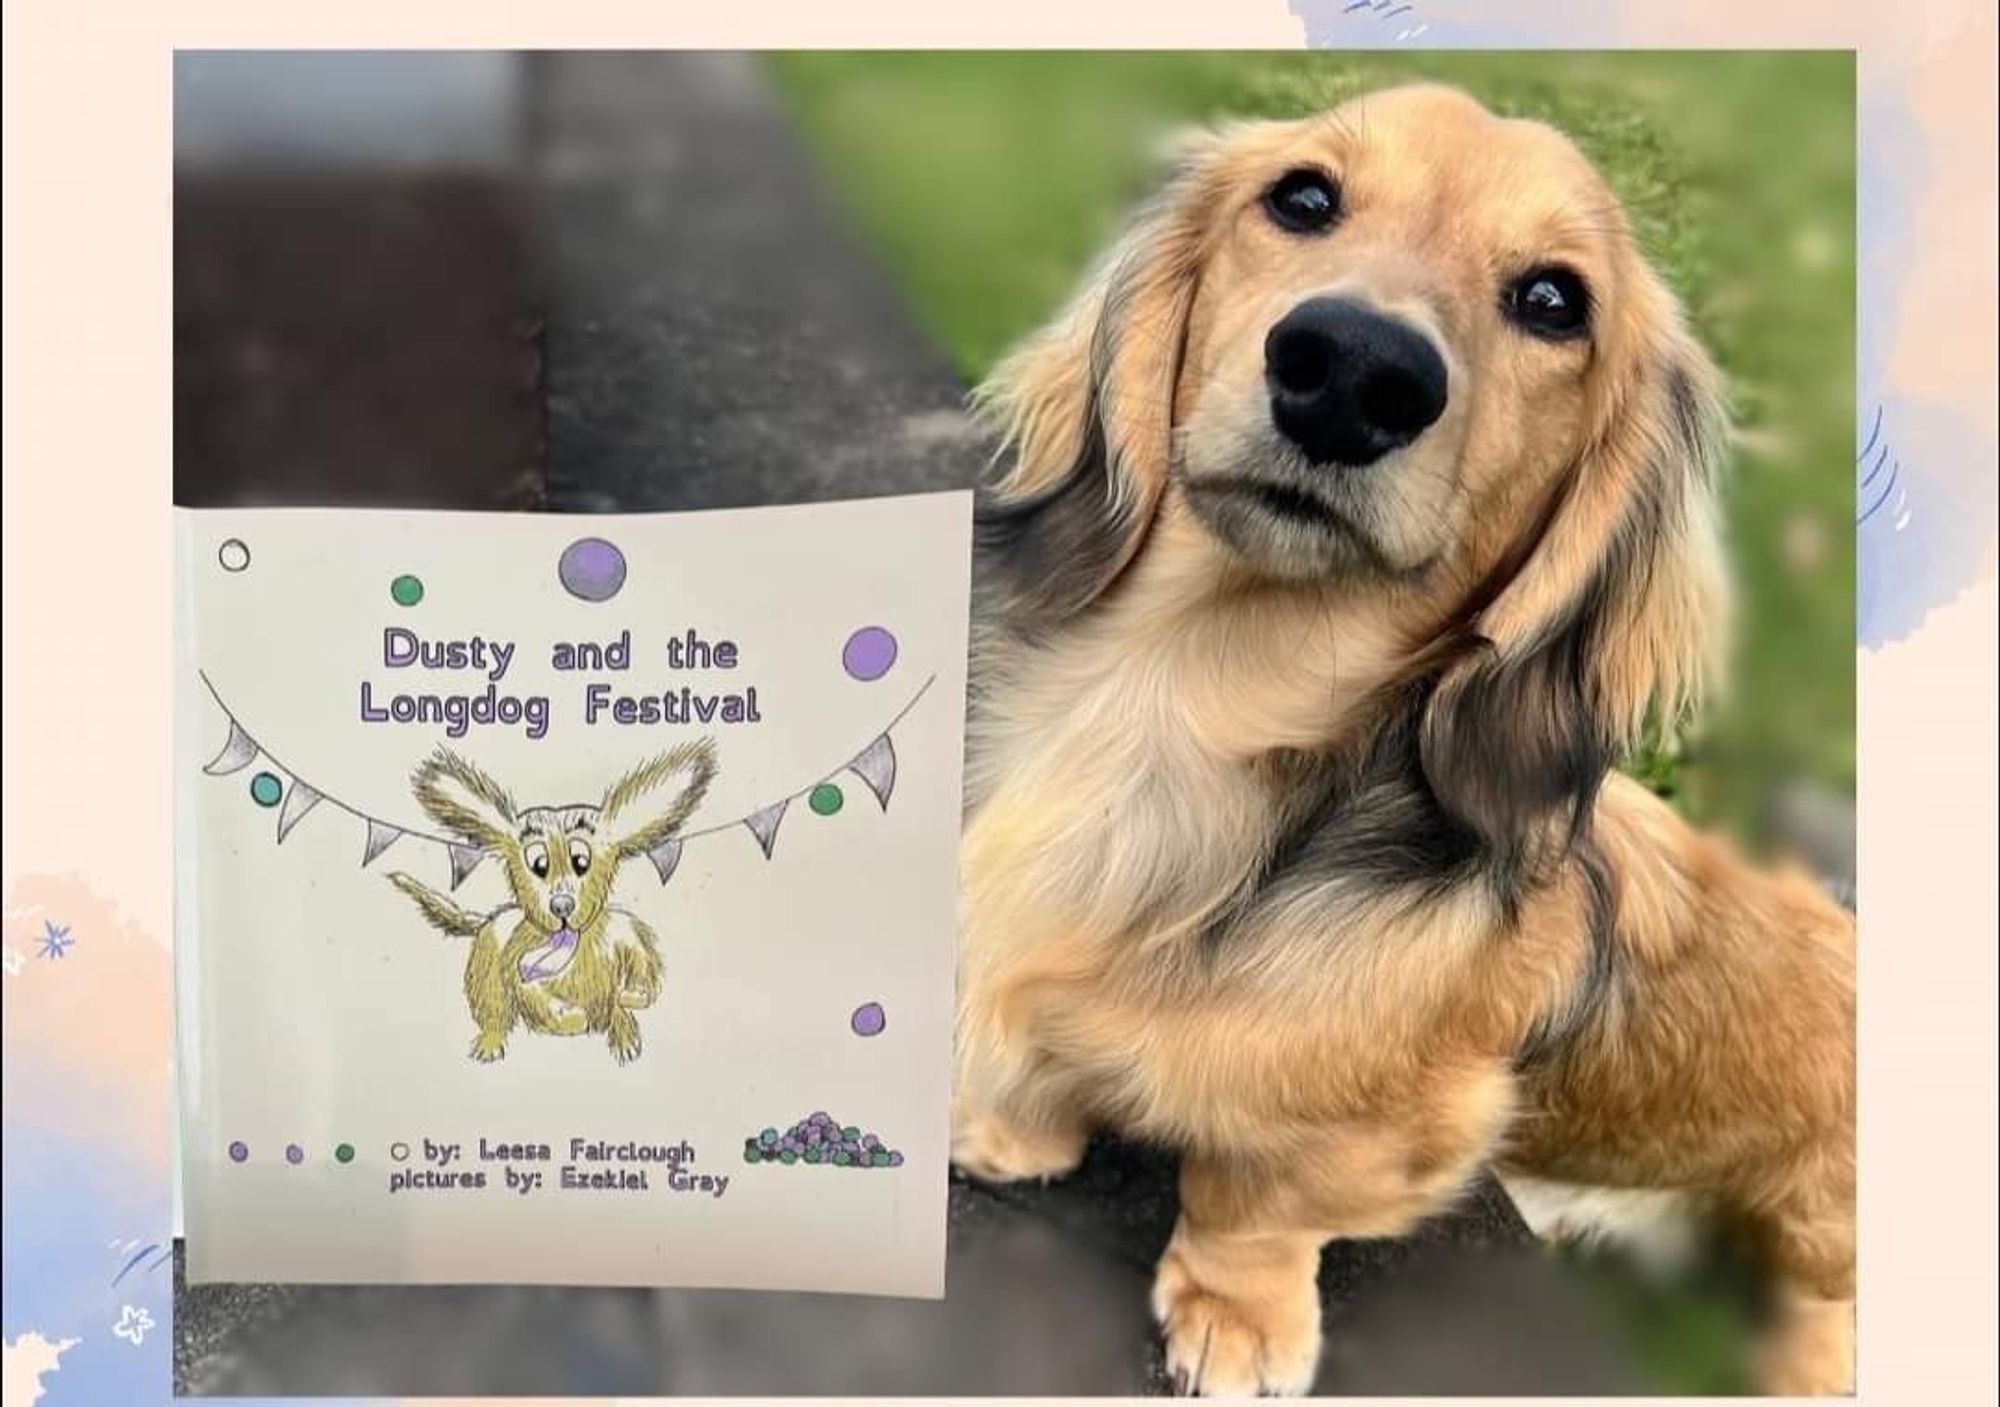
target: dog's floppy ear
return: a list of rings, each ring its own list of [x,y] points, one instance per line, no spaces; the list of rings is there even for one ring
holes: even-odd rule
[[[640,765],[608,789],[601,804],[599,822],[604,839],[623,858],[631,858],[653,850],[675,834],[702,800],[716,772],[713,742],[707,738],[677,747]]]
[[[1012,352],[973,395],[974,410],[1000,435],[1005,474],[981,501],[976,531],[980,547],[994,553],[1018,621],[1049,626],[1073,615],[1101,595],[1136,554],[1167,481],[1173,428],[1173,403],[1186,332],[1222,176],[1219,154],[1227,138],[1217,134],[1186,134],[1177,141],[1172,175],[1055,320]]]
[[[1726,421],[1717,372],[1682,324],[1672,298],[1649,272],[1638,270],[1617,322],[1604,330],[1593,394],[1599,421],[1526,553],[1473,621],[1471,647],[1438,680],[1424,718],[1420,745],[1427,780],[1447,811],[1477,834],[1506,871],[1522,876],[1569,842],[1585,824],[1604,773],[1639,740],[1649,715],[1671,728],[1701,696],[1719,654],[1727,600],[1716,528],[1717,480],[1725,447]]]
[[[507,844],[514,830],[518,810],[507,790],[474,765],[443,746],[418,766],[412,778],[413,793],[424,811],[441,826],[470,843],[486,850],[500,850]]]

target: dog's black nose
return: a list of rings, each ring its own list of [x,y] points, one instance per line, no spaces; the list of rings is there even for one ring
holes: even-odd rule
[[[1447,368],[1431,339],[1405,324],[1344,298],[1315,298],[1301,303],[1271,328],[1266,340],[1266,375],[1275,425],[1314,465],[1364,466],[1413,441],[1442,415],[1447,403]]]
[[[552,895],[549,901],[550,912],[559,920],[567,920],[577,907],[574,897],[567,893],[559,892]]]

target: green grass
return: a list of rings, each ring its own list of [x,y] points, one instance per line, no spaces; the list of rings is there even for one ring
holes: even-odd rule
[[[1850,794],[1854,778],[1853,366],[1855,357],[1854,68],[1850,55],[1829,53],[1301,54],[799,53],[770,60],[779,89],[853,227],[892,272],[913,315],[970,383],[1055,308],[1153,175],[1152,141],[1173,127],[1239,117],[1298,116],[1397,80],[1439,80],[1460,86],[1500,112],[1546,118],[1573,135],[1627,204],[1644,247],[1685,301],[1696,329],[1729,378],[1741,438],[1727,495],[1729,546],[1739,593],[1738,646],[1730,694],[1690,736],[1663,740],[1630,760],[1630,769],[1698,821],[1727,823],[1755,842],[1763,802],[1778,783],[1802,777]],[[1650,1290],[1606,1265],[1578,1262],[1597,1276],[1667,1391],[1738,1391],[1742,1320],[1724,1296]]]
[[[1755,1283],[1740,1259],[1718,1250],[1677,1278],[1643,1270],[1619,1252],[1564,1246],[1549,1251],[1589,1296],[1610,1330],[1622,1338],[1639,1367],[1662,1393],[1693,1396],[1753,1394],[1748,1355],[1753,1343]]]

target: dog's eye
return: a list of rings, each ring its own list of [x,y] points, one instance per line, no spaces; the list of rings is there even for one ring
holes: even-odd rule
[[[524,858],[528,868],[538,878],[547,878],[550,869],[549,858],[546,846],[540,843],[529,845],[524,853]]]
[[[581,839],[573,839],[570,843],[569,852],[572,869],[577,876],[584,876],[590,868],[591,858],[589,846]]]
[[[1571,270],[1560,268],[1546,268],[1533,271],[1519,279],[1507,290],[1504,300],[1505,311],[1517,324],[1536,335],[1555,341],[1580,335],[1587,327],[1590,309],[1589,292],[1582,279]]]
[[[1330,228],[1341,214],[1339,188],[1330,176],[1316,169],[1300,168],[1286,173],[1265,194],[1263,204],[1271,219],[1282,228],[1297,233],[1320,233]]]

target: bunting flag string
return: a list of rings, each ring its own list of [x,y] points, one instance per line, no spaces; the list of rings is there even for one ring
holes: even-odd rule
[[[450,890],[455,891],[480,863],[485,856],[485,852],[474,847],[453,842],[447,842],[451,868]]]
[[[400,828],[371,818],[365,818],[367,823],[367,834],[361,866],[365,868],[377,858],[405,833]]]
[[[229,737],[221,753],[203,769],[210,776],[227,776],[246,767],[259,755],[259,750],[253,739],[231,717]]]
[[[863,781],[875,796],[882,810],[886,812],[896,776],[896,755],[889,735],[885,732],[867,747],[849,766]]]
[[[451,890],[456,890],[482,862],[486,853],[449,837],[413,830],[370,814],[307,782],[262,745],[236,716],[205,672],[199,677],[228,724],[229,733],[221,750],[202,769],[206,775],[219,778],[237,775],[262,759],[266,767],[251,779],[250,796],[260,807],[277,807],[276,842],[281,844],[321,803],[363,823],[366,829],[360,864],[365,869],[393,845],[406,837],[445,849],[449,861]],[[669,839],[648,853],[663,886],[675,876],[687,841],[746,828],[767,860],[773,858],[780,829],[793,802],[806,798],[815,814],[829,815],[840,809],[841,795],[832,778],[851,771],[887,811],[897,778],[897,755],[890,735],[929,690],[934,676],[925,681],[879,733],[849,761],[795,792],[772,801],[743,816]]]
[[[743,823],[753,834],[768,859],[772,857],[778,832],[788,801],[782,800],[745,818]]]
[[[662,886],[670,880],[679,863],[683,843],[678,839],[669,839],[647,853],[658,872]]]
[[[293,784],[287,791],[284,797],[277,828],[277,841],[281,844],[293,828],[322,798],[321,794],[303,782],[295,778]]]

